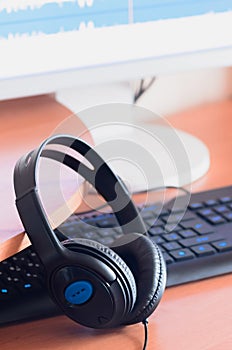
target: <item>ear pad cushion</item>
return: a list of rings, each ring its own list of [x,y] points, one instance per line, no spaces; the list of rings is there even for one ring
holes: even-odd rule
[[[134,305],[137,297],[137,292],[136,283],[133,275],[126,263],[122,259],[118,254],[109,248],[103,245],[98,242],[87,239],[81,238],[75,238],[77,239],[68,240],[61,242],[69,249],[75,251],[80,251],[80,247],[86,254],[90,253],[91,255],[91,250],[95,250],[98,256],[102,256],[108,260],[114,265],[118,272],[126,281],[127,285],[129,288],[132,300],[132,306]]]
[[[159,247],[147,237],[143,235],[134,233],[122,236],[113,243],[111,247],[126,263],[134,275],[137,287],[137,297],[135,305],[133,309],[125,319],[124,324],[131,324],[143,321],[145,319],[153,312],[158,305],[165,288],[166,282],[166,266]]]

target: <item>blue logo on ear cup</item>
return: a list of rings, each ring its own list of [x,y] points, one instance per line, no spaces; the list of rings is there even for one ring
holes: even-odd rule
[[[88,301],[91,297],[93,293],[93,288],[91,283],[87,281],[83,280],[81,281],[77,281],[70,284],[65,290],[65,297],[68,302],[75,305],[80,305]]]

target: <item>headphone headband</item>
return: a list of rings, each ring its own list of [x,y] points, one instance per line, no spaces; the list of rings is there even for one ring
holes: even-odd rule
[[[40,199],[38,193],[37,187],[38,165],[40,157],[45,157],[59,162],[70,168],[81,175],[86,180],[95,187],[98,192],[108,203],[111,207],[122,229],[124,234],[135,232],[142,234],[146,234],[146,229],[138,211],[131,200],[129,195],[124,185],[121,181],[99,155],[84,141],[68,135],[57,135],[49,138],[45,141],[36,149],[24,156],[20,158],[15,167],[14,174],[14,182],[16,197],[16,203],[18,211],[26,231],[32,243],[36,248],[43,262],[48,260],[50,252],[55,249],[59,254],[64,253],[65,249],[60,243],[48,221]],[[44,149],[48,145],[61,145],[72,149],[87,159],[92,168],[90,168],[83,163],[67,153],[54,150]]]

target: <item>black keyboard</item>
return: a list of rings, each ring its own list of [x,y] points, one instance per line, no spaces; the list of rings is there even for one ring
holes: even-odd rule
[[[168,287],[232,272],[232,186],[193,194],[187,210],[184,215],[177,210],[170,215],[169,208],[165,207],[157,218],[157,204],[148,205],[140,209],[145,222],[149,229],[149,237],[160,246],[166,261],[167,269],[167,283]],[[31,246],[0,263],[0,324],[3,325],[12,322],[51,316],[61,313],[49,297],[44,280],[44,270],[36,254]],[[122,234],[121,230],[118,226],[114,215],[109,213],[101,215],[81,218],[74,214],[63,224],[58,229],[70,237],[83,237],[101,242],[105,245],[110,245],[116,238]],[[64,238],[61,233],[60,239]],[[179,223],[180,214],[182,218]]]

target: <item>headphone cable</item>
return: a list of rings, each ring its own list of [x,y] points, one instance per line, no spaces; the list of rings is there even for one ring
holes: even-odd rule
[[[188,190],[183,187],[180,187],[172,185],[166,185],[168,186],[163,186],[151,188],[147,190],[144,190],[133,192],[132,195],[138,195],[140,194],[153,192],[158,191],[164,189],[162,190],[169,189],[174,189],[183,191],[186,195],[190,195],[191,194]],[[106,203],[94,208],[85,211],[79,212],[78,212],[75,214],[82,216],[80,215],[85,215],[90,214],[94,212],[96,212],[107,207],[108,207],[108,203]]]
[[[142,323],[144,326],[144,342],[143,349],[141,350],[146,350],[148,338],[148,325],[147,327],[148,323],[148,320],[146,319],[142,321]]]

